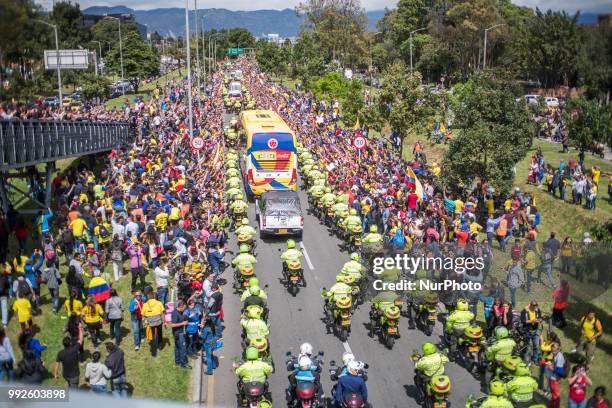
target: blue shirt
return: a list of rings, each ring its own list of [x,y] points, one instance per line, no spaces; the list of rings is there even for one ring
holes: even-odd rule
[[[201,310],[197,305],[192,309],[188,309],[190,308],[185,309],[184,314],[187,317],[188,323],[186,327],[186,334],[193,334],[197,333],[201,315]]]
[[[365,402],[367,402],[367,389],[366,384],[363,378],[359,376],[349,374],[339,378],[336,389],[335,398],[336,402],[341,402],[343,398],[344,393],[356,393],[360,394]]]
[[[41,233],[45,233],[50,231],[49,220],[53,217],[53,213],[50,209],[47,214],[43,214],[38,217],[36,221],[37,225],[41,224]]]

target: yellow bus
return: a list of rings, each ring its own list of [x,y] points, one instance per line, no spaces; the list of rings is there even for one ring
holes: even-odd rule
[[[264,191],[282,191],[291,190],[296,191],[297,179],[297,155],[296,148],[297,142],[295,134],[276,112],[269,110],[247,110],[240,113],[241,124],[246,136],[246,151],[244,173],[246,190],[249,196],[259,197]]]

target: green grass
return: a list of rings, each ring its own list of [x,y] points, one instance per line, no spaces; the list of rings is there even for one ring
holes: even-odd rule
[[[599,339],[594,360],[589,369],[589,375],[594,384],[590,390],[599,385],[605,385],[609,372],[609,363],[612,352],[612,334],[605,327],[612,327],[612,289],[604,290],[597,283],[579,283],[571,276],[564,275],[563,279],[569,280],[571,289],[570,304],[565,313],[568,324],[563,330],[555,329],[562,343],[562,351],[569,352],[580,338],[581,329],[578,327],[580,318],[591,308],[595,310],[604,327],[604,335]],[[593,165],[601,166],[602,174],[596,210],[588,210],[553,197],[547,191],[536,191],[536,202],[541,215],[539,242],[547,239],[551,231],[555,231],[561,241],[566,235],[581,240],[583,232],[594,225],[610,220],[612,216],[612,205],[607,203],[607,180],[612,171],[612,162],[600,159],[587,154],[585,160],[585,168],[589,171]],[[561,153],[560,145],[537,139],[524,159],[517,164],[517,172],[515,183],[522,191],[535,192],[537,188],[526,183],[531,155],[540,147],[543,153],[545,161],[555,167],[559,167],[559,160],[563,157],[566,163],[571,155],[577,161],[578,152],[572,149],[570,153]],[[549,315],[552,311],[552,289],[545,286],[532,283],[532,292],[528,293],[520,289],[517,293],[517,311],[521,310],[533,299],[537,299],[543,312]],[[410,132],[404,141],[404,158],[409,160],[413,158],[412,151],[414,143],[420,139],[424,144],[428,159],[440,161],[448,147],[443,144],[435,144],[427,141],[425,132]],[[509,254],[500,252],[494,243],[494,259],[490,275],[505,283],[505,273],[501,270],[509,260]],[[567,397],[567,381],[562,381],[562,401],[564,405]],[[557,260],[554,270],[554,277],[558,283],[560,277],[560,266]],[[533,374],[537,376],[537,367],[532,367]],[[483,310],[480,306],[479,317],[483,317]],[[509,291],[506,287],[506,294],[509,299]],[[569,193],[566,198],[572,197]]]
[[[126,311],[122,325],[123,338],[120,347],[125,353],[126,374],[132,396],[172,400],[189,401],[191,389],[191,370],[182,369],[174,364],[174,347],[171,330],[164,328],[163,332],[165,345],[156,358],[151,357],[146,341],[142,343],[139,351],[134,351],[129,311],[127,309],[131,298],[129,268],[125,267],[128,274],[112,286],[117,289],[124,302],[124,307]],[[63,330],[68,320],[62,318],[65,314],[63,310],[56,315],[52,313],[51,299],[45,286],[41,291],[42,313],[32,318],[37,330],[37,338],[49,346],[48,350],[43,352],[43,361],[48,370],[52,371],[57,353],[62,348],[61,342],[64,335]],[[16,319],[11,319],[8,332],[19,360],[21,353],[17,346],[17,341],[19,330],[19,325]],[[85,365],[89,361],[94,348],[89,338],[85,337],[85,346],[86,361],[80,365],[81,377],[81,386],[85,388],[84,381]],[[53,379],[51,374],[43,382],[47,385],[65,385],[61,372],[58,380]],[[110,341],[108,325],[104,325],[102,337],[103,341]],[[61,301],[62,305],[67,296],[67,286],[62,284]],[[106,356],[106,348],[102,346],[98,349],[102,354],[102,361]],[[60,269],[64,278],[68,268],[62,263]],[[147,282],[152,283],[154,279],[151,270],[147,276]],[[106,271],[111,274],[110,265],[107,266]]]
[[[176,69],[171,71],[164,75],[149,83],[145,84],[144,83],[139,87],[139,91],[136,93],[127,93],[121,96],[107,100],[105,103],[105,108],[109,110],[122,107],[126,100],[131,103],[136,97],[142,98],[146,102],[149,100],[150,92],[155,89],[158,85],[163,86],[166,81],[181,78],[187,74],[185,69],[180,70]]]

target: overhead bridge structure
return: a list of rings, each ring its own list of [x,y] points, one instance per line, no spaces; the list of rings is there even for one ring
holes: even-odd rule
[[[50,203],[53,172],[57,161],[74,157],[94,155],[120,147],[127,143],[134,129],[126,122],[104,123],[62,121],[24,121],[10,120],[0,122],[0,200],[5,214],[12,204],[9,198],[18,196],[30,200],[39,208],[48,208]],[[41,183],[39,172],[44,165],[45,177],[45,194],[35,191],[33,187]],[[15,183],[15,179],[28,179],[28,183]],[[19,211],[25,213],[39,211],[36,209]]]

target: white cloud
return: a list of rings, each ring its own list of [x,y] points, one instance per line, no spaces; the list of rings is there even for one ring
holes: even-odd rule
[[[542,9],[565,10],[571,13],[578,11],[595,13],[600,12],[612,12],[612,0],[512,0],[517,4]],[[225,8],[231,10],[283,9],[295,7],[301,0],[226,0],[222,2],[215,0],[198,0],[198,8]],[[84,8],[95,6],[116,6],[121,5],[136,9],[146,10],[155,8],[184,7],[184,0],[76,0]],[[362,6],[368,10],[380,10],[386,7],[394,8],[398,0],[362,0]],[[36,0],[45,7],[51,7],[52,0]],[[193,7],[193,0],[189,0],[191,6]]]

